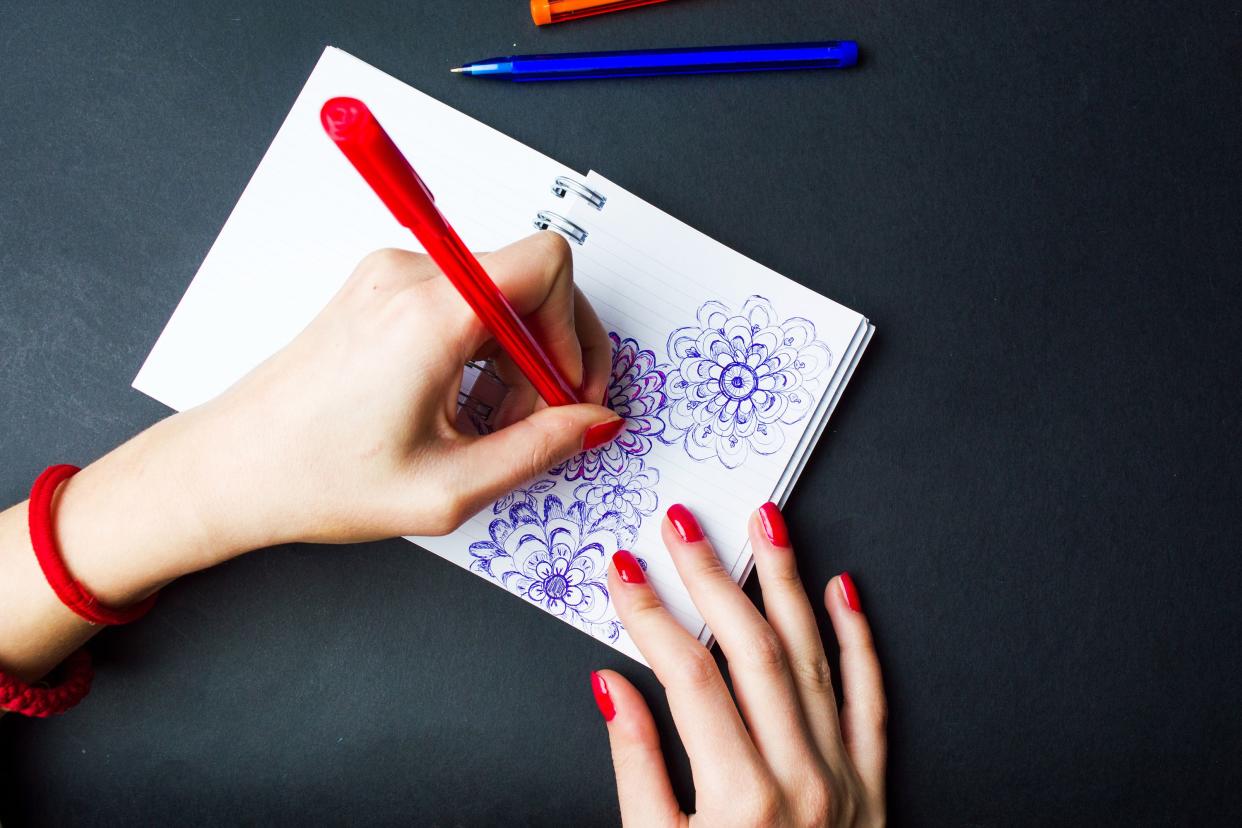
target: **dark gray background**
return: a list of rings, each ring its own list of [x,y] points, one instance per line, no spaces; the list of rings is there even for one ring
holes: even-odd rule
[[[843,568],[853,571],[876,631],[891,701],[891,810],[898,824],[1236,824],[1242,813],[1238,695],[1242,529],[1239,519],[1239,188],[1242,8],[1238,3],[691,0],[540,31],[531,25],[524,1],[2,4],[0,24],[0,500],[15,503],[47,463],[86,463],[168,412],[128,386],[326,43],[336,45],[581,171],[591,167],[763,263],[872,317],[880,329],[788,509],[810,591]],[[600,824],[617,820],[606,739],[588,690],[588,671],[610,665],[641,682],[676,750],[660,692],[644,669],[450,564],[398,541],[343,548],[291,547],[262,552],[170,586],[147,621],[99,636],[97,689],[76,712],[49,722],[0,719],[4,825],[190,823]],[[497,53],[817,39],[854,36],[866,55],[857,72],[510,86],[450,77],[448,66]],[[684,757],[676,756],[679,791],[693,804]]]

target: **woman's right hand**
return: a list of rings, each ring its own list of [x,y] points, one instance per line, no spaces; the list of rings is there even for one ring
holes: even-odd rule
[[[885,823],[886,704],[879,665],[868,623],[848,573],[832,578],[823,598],[839,644],[844,705],[838,712],[829,665],[812,610],[800,580],[782,516],[773,503],[753,513],[748,530],[767,612],[766,620],[721,565],[688,509],[672,506],[662,527],[664,541],[692,598],[728,658],[737,704],[733,701],[712,655],[666,611],[630,552],[617,552],[608,586],[620,618],[666,690],[671,712],[690,760],[695,786],[696,813],[683,814],[669,782],[653,717],[636,688],[614,670],[593,674],[593,690],[608,727],[623,822],[629,826],[675,826],[693,823],[714,826],[871,826]]]
[[[288,541],[353,542],[403,535],[446,535],[492,501],[592,443],[617,436],[623,421],[598,403],[547,408],[430,257],[388,249],[365,258],[322,312],[288,345],[203,409],[202,415],[225,435],[216,442],[230,448],[229,476],[240,492],[228,510],[230,524],[245,535],[234,544],[246,548]],[[583,399],[602,401],[611,372],[611,343],[595,312],[574,284],[569,245],[556,233],[542,232],[480,258],[488,273]],[[456,425],[459,387],[465,362],[489,355],[511,389],[500,410],[501,428],[486,436],[463,433]]]
[[[616,438],[624,421],[605,407],[592,403],[546,408],[428,256],[389,249],[367,257],[304,332],[218,398],[160,422],[87,467],[59,488],[55,506],[56,535],[69,571],[100,601],[116,608],[134,603],[178,576],[214,565],[249,550],[290,541],[349,542],[401,535],[443,535],[513,487],[580,451]],[[611,344],[594,311],[573,284],[571,256],[565,241],[545,231],[480,258],[487,271],[583,399],[602,400],[610,376]],[[0,513],[0,667],[23,677],[40,677],[96,631],[63,606],[49,588],[30,547],[24,504]],[[499,430],[482,437],[456,429],[457,397],[466,360],[491,355],[511,391],[501,406]]]

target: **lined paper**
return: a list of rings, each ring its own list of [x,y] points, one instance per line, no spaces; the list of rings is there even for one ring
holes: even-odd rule
[[[652,453],[652,465],[666,464],[677,472],[664,482],[662,507],[678,501],[692,508],[724,564],[740,581],[749,572],[751,557],[746,533],[751,512],[768,499],[782,504],[825,424],[870,334],[871,324],[861,315],[745,257],[692,228],[592,171],[585,183],[609,200],[601,212],[580,201],[569,216],[591,234],[575,256],[575,278],[605,321],[656,350],[664,349],[670,332],[694,320],[696,308],[713,298],[737,310],[750,295],[763,295],[783,317],[804,317],[815,324],[818,338],[833,353],[834,363],[813,390],[819,394],[814,413],[788,431],[782,451],[769,456],[751,456],[744,466],[731,470],[718,463],[693,461],[677,446],[658,446]],[[654,564],[648,573],[663,599],[693,613],[693,605],[662,548],[657,525],[640,539],[642,553]],[[712,637],[700,621],[696,634],[706,642]]]

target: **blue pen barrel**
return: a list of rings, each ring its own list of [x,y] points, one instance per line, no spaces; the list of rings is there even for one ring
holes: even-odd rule
[[[858,48],[855,41],[826,41],[811,43],[734,46],[517,56],[478,61],[468,66],[470,74],[520,82],[533,81],[567,80],[785,70],[846,68],[857,64]]]

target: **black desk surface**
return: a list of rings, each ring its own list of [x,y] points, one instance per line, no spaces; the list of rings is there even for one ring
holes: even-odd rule
[[[891,811],[898,824],[1237,824],[1242,812],[1238,751],[1242,565],[1239,358],[1242,12],[1237,3],[944,1],[919,3],[693,0],[537,31],[522,1],[421,2],[0,4],[0,499],[15,503],[44,464],[89,461],[167,412],[128,386],[326,43],[337,45],[577,169],[593,168],[752,257],[872,317],[880,330],[788,509],[812,591],[842,568],[854,572],[877,632],[892,703]],[[606,739],[588,691],[588,670],[611,665],[640,680],[671,739],[672,728],[653,680],[632,662],[438,558],[394,541],[350,548],[275,548],[174,584],[147,621],[97,638],[98,686],[78,711],[51,722],[0,720],[3,824],[285,823],[606,824],[617,818]],[[496,53],[816,39],[854,36],[866,55],[858,71],[519,86],[468,81],[445,71],[459,62]],[[689,806],[689,771],[679,756],[673,764]]]

